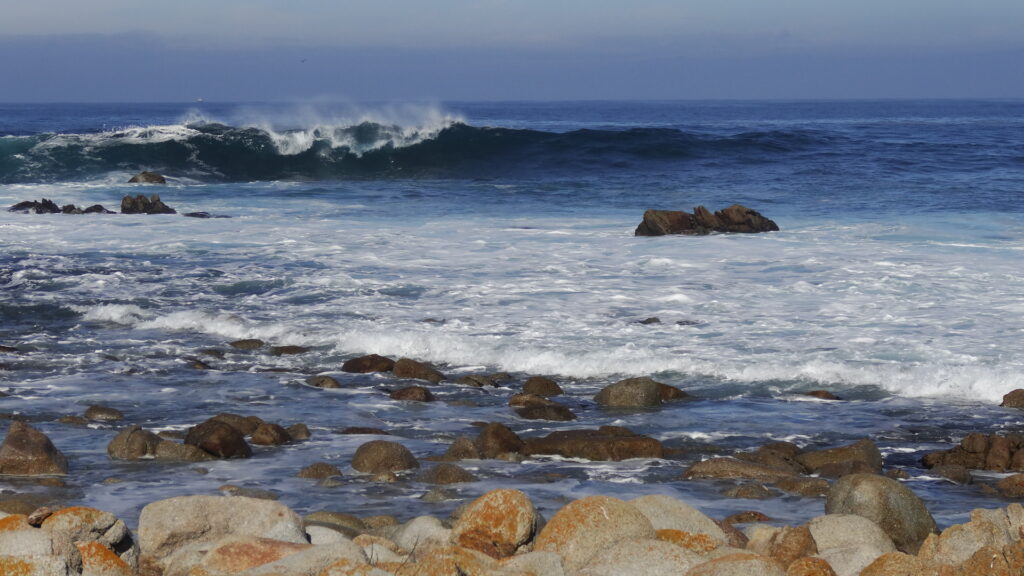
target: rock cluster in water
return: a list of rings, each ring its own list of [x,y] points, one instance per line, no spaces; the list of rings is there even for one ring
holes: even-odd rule
[[[658,210],[648,209],[643,216],[643,220],[635,231],[635,236],[658,236],[670,234],[705,235],[713,233],[749,233],[779,231],[777,224],[754,210],[738,204],[735,204],[724,209],[712,213],[703,206],[697,206],[692,213],[680,211]]]

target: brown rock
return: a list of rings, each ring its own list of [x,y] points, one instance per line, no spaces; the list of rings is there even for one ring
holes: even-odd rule
[[[953,576],[952,571],[948,572],[941,571],[937,565],[926,560],[900,552],[890,552],[880,556],[860,572],[860,576]]]
[[[680,211],[648,210],[644,213],[643,220],[635,232],[635,236],[658,236],[668,234],[704,235],[713,232],[753,233],[779,230],[776,223],[764,217],[759,213],[741,205],[735,204],[713,214],[702,206],[697,206],[692,214]]]
[[[210,419],[228,425],[237,430],[244,435],[251,435],[264,421],[258,417],[252,416],[243,416],[231,413],[220,413]]]
[[[474,475],[457,465],[449,463],[441,463],[420,474],[417,478],[418,481],[426,483],[444,485],[459,483],[474,482],[478,479]]]
[[[835,395],[831,392],[826,390],[815,390],[804,393],[807,396],[827,400],[839,400],[842,399]]]
[[[612,408],[642,408],[659,406],[662,402],[661,384],[649,378],[642,377],[622,380],[603,388],[594,398],[595,402],[602,406]]]
[[[311,438],[311,433],[307,425],[303,423],[296,423],[286,428],[286,431],[293,441],[304,441]]]
[[[393,391],[390,395],[390,398],[397,400],[413,401],[420,402],[430,402],[434,401],[434,395],[427,389],[420,386],[412,386]]]
[[[740,499],[769,499],[775,496],[767,487],[760,483],[743,483],[739,485],[729,488],[721,493],[727,498]]]
[[[354,373],[388,372],[393,370],[395,364],[394,360],[375,354],[372,354],[347,360],[340,369],[345,372]]]
[[[251,436],[251,443],[258,445],[281,445],[292,441],[292,438],[284,428],[276,424],[270,423],[263,423],[258,426]]]
[[[121,411],[113,408],[97,405],[93,405],[88,407],[84,414],[84,417],[89,420],[96,421],[115,421],[123,419],[124,415]]]
[[[684,391],[675,387],[668,385],[659,383],[658,389],[660,398],[662,402],[668,402],[689,399],[690,395]]]
[[[275,346],[270,348],[270,354],[276,356],[295,355],[303,354],[309,352],[309,348],[293,345],[287,345],[283,346]]]
[[[402,358],[395,363],[392,371],[396,377],[424,380],[436,384],[446,379],[445,376],[430,365],[406,358]]]
[[[710,552],[720,547],[721,543],[710,535],[702,533],[693,533],[681,530],[673,529],[658,529],[656,532],[656,539],[667,542],[698,553],[703,554]]]
[[[148,199],[143,195],[138,195],[134,197],[128,196],[123,196],[121,204],[121,214],[176,214],[175,210],[162,202],[159,195],[154,194]]]
[[[477,448],[482,458],[491,459],[497,458],[503,454],[520,452],[525,444],[510,428],[498,423],[489,423],[482,428],[477,440]]]
[[[352,464],[353,468],[361,472],[372,474],[378,474],[419,468],[419,463],[408,449],[395,442],[376,440],[364,444],[359,447],[353,457]]]
[[[1016,389],[1004,395],[1000,406],[1011,408],[1024,408],[1024,389]]]
[[[265,342],[258,339],[244,339],[231,342],[229,344],[232,348],[240,350],[256,350],[265,346]]]
[[[210,419],[190,429],[185,437],[185,444],[196,446],[213,455],[223,459],[240,458],[249,458],[253,454],[240,431],[229,425],[214,419]]]
[[[797,560],[789,565],[786,572],[786,576],[836,576],[836,573],[827,561],[821,558],[813,557],[805,557]]]
[[[838,478],[850,474],[874,474],[879,472],[867,463],[861,460],[851,460],[842,462],[834,462],[826,463],[815,471],[820,477],[827,478]]]
[[[551,397],[560,395],[564,393],[561,387],[553,380],[549,378],[538,376],[534,376],[527,379],[523,387],[523,393],[528,394],[532,394],[544,397]]]
[[[881,455],[874,443],[866,438],[853,444],[829,449],[806,452],[797,456],[797,460],[811,473],[817,473],[824,465],[858,460],[865,463],[876,472],[881,472],[883,463]]]
[[[450,461],[455,460],[472,459],[476,459],[480,458],[480,452],[475,443],[471,438],[465,437],[459,437],[450,445],[442,459]]]
[[[540,438],[532,438],[527,440],[522,452],[527,455],[554,454],[570,458],[581,458],[596,461],[617,461],[633,458],[663,458],[664,449],[660,442],[650,437],[607,430],[603,427],[597,430],[571,430],[557,431]]]
[[[681,211],[655,210],[645,210],[642,221],[635,231],[635,236],[656,236],[686,233],[694,234],[699,232],[684,232],[696,229],[692,214]]]
[[[571,421],[576,419],[576,415],[567,407],[560,404],[543,406],[527,406],[516,410],[516,413],[522,418],[532,420],[567,421]]]
[[[165,440],[154,434],[144,430],[140,426],[134,425],[117,434],[108,445],[107,450],[108,455],[113,459],[130,460],[155,457],[158,445]]]
[[[390,435],[390,433],[382,429],[367,427],[346,427],[337,433],[348,435]]]
[[[513,555],[517,549],[533,537],[537,523],[537,513],[530,499],[521,491],[509,489],[497,489],[486,493],[469,504],[452,528],[451,540],[460,546],[481,552],[493,558],[504,558]]]
[[[26,423],[18,421],[13,421],[8,429],[4,442],[0,446],[0,475],[31,475],[66,474],[68,470],[67,459],[52,443],[48,437]]]
[[[1011,461],[1011,444],[1009,439],[1003,436],[995,435],[991,435],[989,439],[985,457],[985,469],[1003,472],[1009,468]]]
[[[724,522],[731,524],[741,524],[759,522],[767,522],[771,521],[771,518],[761,512],[755,511],[743,511],[731,515],[724,519]]]
[[[949,480],[957,484],[965,485],[973,483],[973,479],[969,470],[962,466],[956,465],[940,465],[932,468],[932,473]]]
[[[695,463],[682,476],[687,479],[713,478],[746,479],[772,483],[780,481],[794,476],[791,471],[767,466],[752,462],[747,462],[734,458],[721,457],[710,459]]]
[[[800,558],[817,554],[817,546],[807,526],[803,525],[795,527],[784,527],[773,536],[769,544],[769,556],[777,560],[784,566],[788,566]]]
[[[831,486],[829,482],[822,478],[792,477],[787,478],[783,478],[775,482],[774,486],[787,493],[807,497],[822,497],[826,496]]]
[[[686,576],[738,576],[747,575],[768,576],[785,576],[785,568],[776,560],[755,554],[745,553],[733,553],[710,560],[691,569]]]
[[[181,444],[168,440],[162,439],[156,446],[155,459],[162,460],[196,462],[213,460],[214,456],[202,449],[196,446],[185,444]]]
[[[999,494],[1005,498],[1009,498],[1013,499],[1024,498],[1024,474],[1019,473],[1000,479],[996,486]]]
[[[322,479],[342,475],[342,471],[335,466],[326,462],[317,462],[300,470],[296,477],[308,479]]]
[[[519,408],[519,407],[542,406],[548,406],[555,405],[555,402],[545,397],[533,394],[525,393],[520,393],[510,397],[509,402],[509,406]]]
[[[480,388],[481,387],[494,385],[488,376],[475,374],[471,374],[460,377],[456,382],[458,384],[472,386]]]
[[[341,388],[341,386],[335,378],[325,375],[315,375],[306,379],[306,383],[311,386],[326,389],[332,389]]]
[[[143,183],[166,184],[166,180],[165,177],[158,173],[149,171],[143,171],[129,178],[128,183]]]

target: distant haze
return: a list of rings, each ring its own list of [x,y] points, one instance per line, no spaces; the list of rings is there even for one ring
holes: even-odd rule
[[[361,2],[241,0],[154,2],[150,0],[37,1],[5,2],[0,23],[0,101],[133,101],[350,99],[357,100],[681,99],[696,98],[1024,98],[1024,3],[1019,0],[918,0],[841,2],[829,0],[635,0],[631,2],[600,0],[458,0]]]

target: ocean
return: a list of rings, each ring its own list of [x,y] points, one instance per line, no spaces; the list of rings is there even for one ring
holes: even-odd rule
[[[144,503],[175,495],[216,492],[224,484],[271,490],[300,513],[329,508],[357,514],[445,515],[465,500],[496,487],[520,487],[548,514],[581,495],[672,494],[717,517],[753,507],[781,522],[797,523],[823,513],[823,499],[780,495],[760,502],[725,498],[720,483],[680,478],[692,462],[785,439],[807,447],[832,447],[870,437],[892,467],[904,468],[942,527],[966,520],[970,509],[1004,504],[975,485],[955,485],[920,467],[921,455],[950,447],[970,432],[1018,432],[1024,412],[997,406],[1004,394],[1024,384],[1024,101],[984,101],[712,102],[535,102],[412,104],[0,104],[0,206],[38,199],[118,210],[122,196],[158,193],[179,215],[28,214],[0,212],[0,344],[21,350],[0,358],[0,412],[25,418],[49,435],[72,462],[66,487],[55,489],[3,478],[0,489],[58,492],[64,499],[114,512],[134,525]],[[349,466],[356,447],[373,437],[336,434],[348,425],[384,428],[421,458],[440,455],[457,436],[476,435],[475,423],[495,421],[529,437],[560,429],[618,425],[651,436],[676,449],[672,458],[601,463],[542,456],[519,463],[491,460],[461,462],[481,480],[440,490],[412,479],[374,483]],[[182,430],[222,411],[250,414],[285,425],[303,421],[313,432],[310,441],[257,451],[252,459],[191,464],[111,461],[105,447],[124,423],[74,425],[57,422],[96,403],[113,406],[149,430]],[[509,387],[479,389],[447,382],[432,387],[438,402],[394,402],[385,391],[402,385],[390,376],[340,374],[342,361],[369,353],[431,361],[453,380],[464,374],[503,371],[514,376]],[[779,232],[744,235],[635,237],[645,209],[723,208],[738,202],[778,222]],[[698,399],[639,412],[610,412],[594,406],[593,395],[609,382],[644,375],[685,390]],[[566,423],[519,419],[507,403],[528,375],[549,375],[561,384],[578,420]],[[280,356],[232,350],[227,343],[244,337],[311,348],[307,354]],[[346,474],[339,486],[317,486],[294,473],[318,459],[337,464]],[[303,382],[318,372],[337,376],[343,388],[323,391]],[[164,186],[127,184],[140,169],[167,176]],[[822,401],[803,393],[827,388],[844,401]],[[230,218],[186,218],[179,214],[199,211]],[[187,360],[198,356],[213,368],[196,371]],[[224,351],[223,359],[199,355],[209,347]],[[979,472],[979,482],[1001,475]]]

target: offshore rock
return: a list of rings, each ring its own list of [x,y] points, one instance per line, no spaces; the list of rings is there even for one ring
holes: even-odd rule
[[[121,209],[121,214],[176,214],[177,211],[163,203],[158,194],[154,194],[148,199],[143,195],[138,195],[134,197],[126,196],[122,198]]]
[[[53,201],[44,198],[39,201],[24,201],[10,207],[8,211],[13,212],[17,212],[41,214],[46,214],[61,213],[62,209]]]
[[[619,461],[632,458],[663,458],[664,449],[660,442],[650,437],[635,434],[625,429],[604,426],[596,430],[571,430],[557,431],[540,438],[531,438],[526,441],[522,451],[526,455],[558,455],[569,458],[581,458],[594,461]]]
[[[779,231],[777,224],[754,210],[738,204],[735,204],[713,214],[702,206],[695,207],[693,214],[680,211],[648,210],[644,213],[643,220],[635,232],[635,236],[657,236],[670,234],[705,235],[715,232],[724,233],[749,233]]]
[[[440,372],[427,363],[423,363],[407,358],[401,358],[393,365],[393,372],[396,377],[401,378],[420,379],[436,384],[446,379],[445,375]]]
[[[657,382],[650,378],[644,377],[621,380],[602,389],[594,398],[599,405],[610,408],[641,408],[656,407],[667,401],[677,400],[687,398],[688,394],[677,388]]]
[[[375,354],[371,354],[347,360],[340,369],[344,372],[356,373],[391,372],[395,365],[395,361],[389,358]]]
[[[143,183],[166,184],[166,179],[161,174],[149,171],[142,171],[129,179],[128,183]]]
[[[536,395],[544,397],[551,397],[563,394],[562,388],[553,380],[549,378],[538,376],[534,376],[527,379],[523,387],[523,393]]]
[[[67,459],[53,444],[47,436],[24,422],[14,420],[8,429],[4,442],[0,446],[0,475],[35,475],[66,474],[68,470]]]

